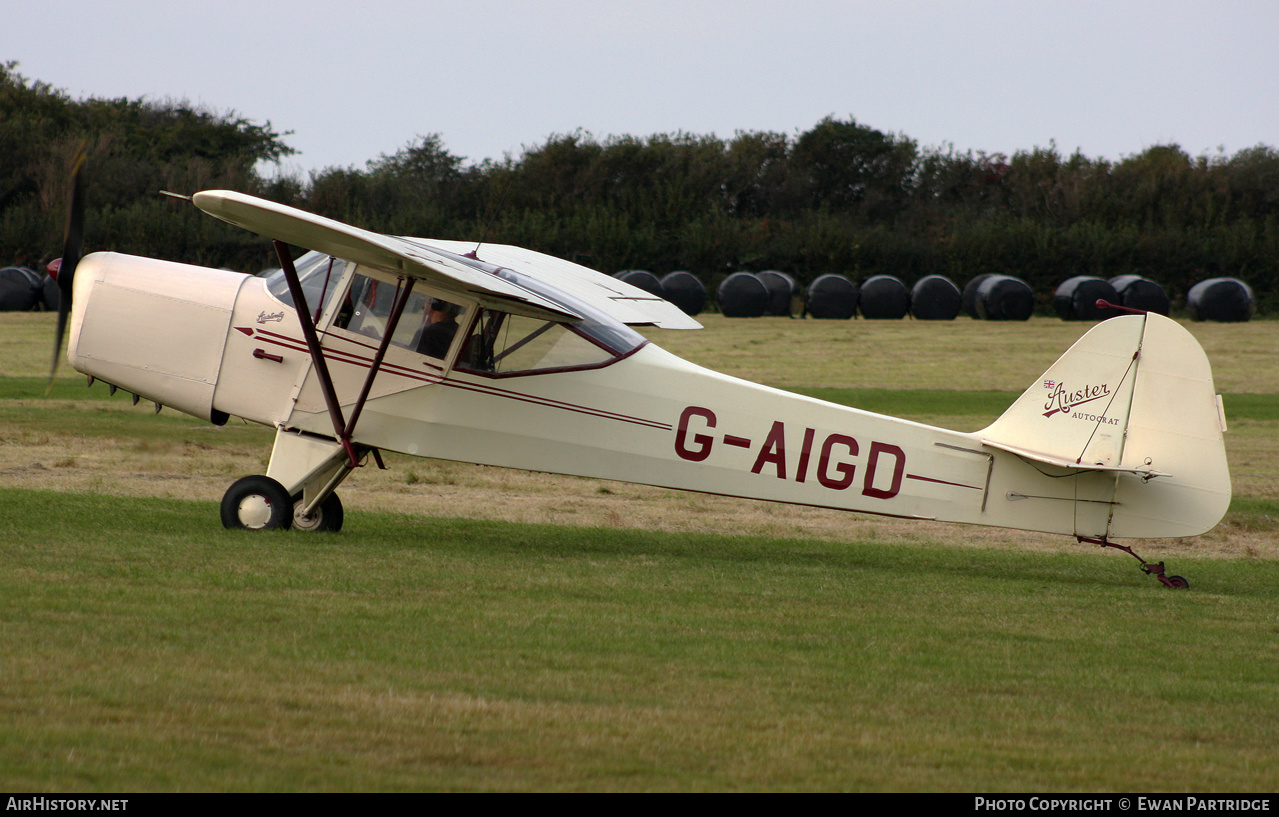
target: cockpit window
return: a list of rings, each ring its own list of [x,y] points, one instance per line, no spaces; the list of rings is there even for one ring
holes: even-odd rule
[[[529,318],[487,309],[482,310],[456,364],[459,369],[502,375],[543,371],[598,367],[618,357],[619,353],[603,346],[566,324]]]
[[[392,344],[441,360],[446,357],[458,328],[459,320],[467,312],[464,307],[434,297],[416,288],[411,294],[398,322],[391,340]],[[333,322],[333,326],[376,340],[384,336],[394,303],[403,290],[404,282],[392,282],[357,273],[353,278],[349,294]]]
[[[563,308],[566,313],[579,316],[578,320],[562,322],[530,318],[492,309],[482,309],[472,324],[465,307],[439,299],[419,286],[414,288],[391,340],[393,344],[442,361],[446,357],[460,326],[471,326],[456,360],[457,368],[486,374],[505,375],[601,367],[632,352],[647,342],[640,334],[595,307],[533,276],[431,247],[432,251],[510,282]],[[332,327],[378,340],[384,336],[394,301],[405,286],[404,281],[384,280],[357,268],[350,277],[350,286],[332,321]],[[312,251],[295,261],[308,306],[318,315],[329,308],[348,270],[348,262]],[[293,300],[281,270],[267,276],[268,290],[283,303],[293,306]]]
[[[348,262],[312,250],[298,258],[295,263],[304,296],[313,315],[323,313],[339,286]],[[297,308],[282,270],[276,270],[265,277],[269,292],[284,304]]]
[[[572,331],[619,355],[627,354],[647,342],[645,338],[621,322],[560,288],[549,285],[536,277],[507,268],[487,263],[470,256],[459,255],[424,244],[433,253],[447,257],[458,263],[501,278],[563,307],[568,311],[580,316],[581,320],[571,323]]]
[[[600,367],[629,354],[647,341],[632,329],[561,289],[548,286],[536,278],[507,268],[488,265],[463,256],[450,256],[459,262],[474,266],[518,285],[580,316],[580,320],[569,323],[530,318],[491,309],[483,309],[475,322],[456,362],[456,368],[487,374],[506,375]]]

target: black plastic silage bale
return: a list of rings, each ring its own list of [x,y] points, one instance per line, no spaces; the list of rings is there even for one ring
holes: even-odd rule
[[[857,285],[844,276],[836,274],[825,274],[815,279],[809,284],[805,294],[806,313],[817,319],[848,319],[853,317],[857,310],[860,291]]]
[[[1119,297],[1113,285],[1107,280],[1094,276],[1075,276],[1061,283],[1054,292],[1054,308],[1060,318],[1067,320],[1097,321],[1116,316],[1119,312],[1115,310],[1096,306],[1099,300],[1112,304],[1119,303]]]
[[[897,277],[885,274],[872,276],[861,283],[859,305],[863,316],[868,319],[890,320],[903,318],[909,313],[910,303],[910,293],[904,283]]]
[[[777,316],[791,314],[791,302],[796,289],[796,284],[792,276],[786,273],[775,270],[766,270],[756,274],[761,281],[769,291],[770,301],[765,314]]]
[[[695,316],[701,312],[705,307],[707,295],[705,287],[700,280],[690,272],[684,271],[676,271],[667,274],[660,279],[663,297],[675,305],[688,315]]]
[[[941,275],[930,275],[919,279],[911,289],[910,297],[911,313],[918,320],[954,320],[960,312],[963,299],[961,291],[949,278]]]
[[[981,319],[976,307],[978,290],[983,282],[996,274],[994,273],[985,273],[976,276],[969,280],[962,291],[961,300],[961,308],[964,313],[975,319]]]
[[[1171,310],[1171,300],[1162,286],[1154,280],[1138,275],[1133,274],[1111,278],[1110,282],[1118,294],[1120,305],[1133,309],[1156,313],[1167,316]]]
[[[640,289],[660,297],[664,297],[664,291],[660,280],[651,272],[644,270],[626,270],[614,274],[614,277]]]
[[[1034,313],[1034,292],[1027,283],[1015,277],[995,274],[983,280],[976,290],[976,315],[983,320],[1028,320]]]
[[[721,282],[716,291],[716,300],[724,317],[759,317],[765,314],[769,301],[769,293],[763,282],[753,273],[740,271],[730,275]]]
[[[1238,278],[1222,277],[1199,282],[1190,289],[1187,295],[1187,309],[1193,321],[1242,322],[1249,321],[1255,312],[1255,301],[1251,288]]]

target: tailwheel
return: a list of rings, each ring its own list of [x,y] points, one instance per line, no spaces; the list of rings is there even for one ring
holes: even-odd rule
[[[1077,541],[1093,543],[1103,548],[1113,548],[1127,553],[1137,559],[1140,563],[1140,568],[1145,574],[1154,576],[1166,587],[1173,589],[1189,589],[1189,583],[1185,578],[1177,575],[1165,575],[1165,562],[1153,563],[1147,562],[1129,547],[1115,544],[1109,541],[1105,537],[1095,538],[1077,536]]]
[[[285,488],[277,481],[264,475],[254,475],[239,479],[225,492],[221,505],[221,517],[224,527],[231,529],[265,530],[289,528],[293,521],[293,503]]]
[[[1165,575],[1165,565],[1162,561],[1156,564],[1145,563],[1144,560],[1141,566],[1142,571],[1150,575],[1154,575],[1165,587],[1172,589],[1189,589],[1189,582],[1183,577],[1175,575]]]
[[[304,503],[300,496],[295,497],[293,504],[292,526],[296,529],[307,531],[323,531],[336,532],[341,530],[344,517],[343,507],[340,499],[336,493],[332,493],[309,515],[303,515]]]

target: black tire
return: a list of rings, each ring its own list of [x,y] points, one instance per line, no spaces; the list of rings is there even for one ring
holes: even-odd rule
[[[1189,589],[1189,582],[1183,577],[1176,575],[1167,576],[1167,578],[1170,588],[1183,589]]]
[[[288,529],[293,522],[293,503],[286,490],[278,481],[264,475],[253,475],[238,480],[225,492],[221,505],[221,517],[224,527],[231,529],[265,530]]]
[[[293,505],[293,511],[292,524],[295,529],[311,532],[323,531],[332,532],[337,532],[341,530],[344,519],[343,507],[340,498],[334,493],[329,495],[309,518],[300,515],[303,505],[301,498],[297,498]]]

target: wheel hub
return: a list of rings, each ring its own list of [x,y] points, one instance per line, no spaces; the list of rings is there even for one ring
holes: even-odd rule
[[[271,504],[266,498],[259,495],[250,495],[241,500],[238,507],[238,516],[243,525],[248,529],[259,530],[265,527],[271,519]]]
[[[293,526],[298,529],[310,531],[319,529],[323,522],[323,517],[321,509],[317,509],[308,515],[302,514],[302,503],[299,501],[295,507],[293,522]]]

